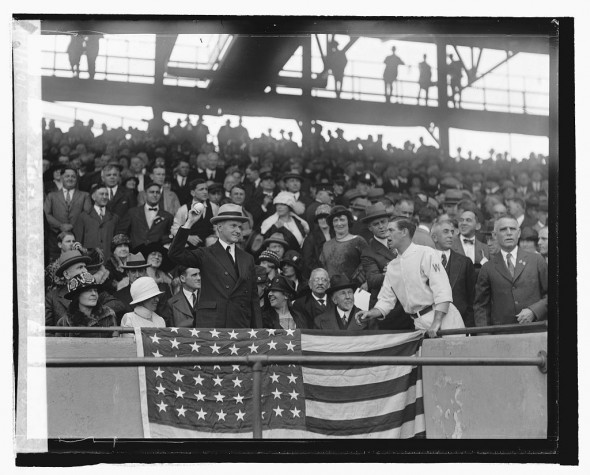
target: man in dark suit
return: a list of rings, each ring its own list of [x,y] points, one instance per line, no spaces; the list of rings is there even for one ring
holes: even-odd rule
[[[129,209],[133,208],[137,206],[137,202],[134,194],[129,190],[120,185],[120,166],[115,164],[107,164],[102,170],[101,174],[104,183],[107,187],[108,197],[108,202],[106,206],[108,211],[118,216],[121,220],[126,216]]]
[[[209,152],[207,155],[206,167],[203,171],[195,173],[195,178],[200,178],[206,181],[216,182],[223,183],[226,175],[224,169],[218,166],[219,156],[216,152]]]
[[[311,273],[309,281],[309,288],[299,297],[293,302],[293,307],[307,318],[309,324],[308,328],[313,328],[313,322],[317,316],[333,308],[333,304],[332,300],[328,298],[326,293],[330,283],[329,276],[326,270],[322,268],[316,268]]]
[[[452,250],[453,239],[455,232],[454,224],[449,220],[442,220],[433,225],[431,231],[431,235],[437,249],[441,254],[441,261],[447,273],[451,286],[453,299],[453,303],[460,313],[462,317],[466,327],[475,327],[473,305],[475,290],[475,270],[472,261],[468,258]]]
[[[61,179],[63,186],[62,190],[51,192],[47,195],[44,204],[44,212],[47,220],[50,226],[50,231],[47,237],[51,260],[56,259],[60,254],[60,250],[57,245],[57,236],[60,232],[67,231],[72,231],[81,213],[90,210],[92,205],[89,195],[85,192],[76,189],[78,176],[76,170],[66,166],[62,171]]]
[[[477,326],[498,325],[522,323],[527,323],[537,320],[545,320],[547,316],[547,265],[543,257],[539,254],[524,251],[518,248],[517,243],[520,236],[520,231],[517,220],[508,216],[495,221],[494,234],[500,248],[500,252],[493,254],[490,260],[483,265],[477,280],[474,307],[474,318]]]
[[[379,202],[367,208],[366,215],[362,220],[367,223],[372,236],[368,243],[369,247],[362,252],[361,260],[365,274],[369,292],[371,293],[370,305],[371,309],[377,301],[377,297],[382,286],[387,266],[390,261],[396,258],[397,253],[388,247],[387,237],[390,214],[383,203]],[[405,313],[399,300],[385,320],[378,321],[379,329],[405,329],[414,330],[413,320]]]
[[[475,236],[476,233],[481,227],[478,215],[471,211],[463,211],[459,218],[459,234],[454,237],[452,249],[459,254],[469,257],[477,269],[479,267],[489,259],[490,254],[488,245],[478,240]]]
[[[169,232],[173,221],[173,216],[169,213],[161,209],[158,204],[160,199],[161,191],[161,187],[156,183],[151,183],[146,186],[146,204],[130,209],[128,213],[122,218],[116,231],[116,234],[122,233],[129,236],[131,244],[131,249],[135,249],[142,244],[158,243],[163,244],[170,242]]]
[[[189,204],[192,200],[190,184],[195,177],[195,173],[190,170],[190,165],[188,159],[180,158],[178,163],[175,176],[171,184],[171,191],[175,193],[179,199],[180,205]]]
[[[168,312],[172,317],[172,322],[175,327],[187,327],[194,328],[196,320],[196,313],[198,298],[198,294],[201,287],[201,277],[199,268],[180,266],[178,270],[179,278],[181,285],[181,290],[167,301]]]
[[[169,249],[169,258],[178,264],[198,268],[202,271],[202,281],[201,296],[197,305],[196,324],[197,328],[261,328],[262,322],[256,282],[254,258],[236,245],[241,239],[241,225],[249,219],[244,215],[240,206],[233,204],[227,204],[220,207],[217,216],[210,219],[220,237],[215,244],[207,248],[200,247],[192,251],[184,248],[191,228],[201,217],[201,213],[191,209],[186,221],[179,229]]]
[[[274,178],[270,171],[266,171],[260,174],[260,184],[254,191],[250,199],[247,199],[245,207],[252,213],[254,219],[255,227],[260,226],[261,222],[275,212],[273,201],[278,192]]]
[[[373,330],[378,328],[374,320],[359,324],[354,317],[360,309],[354,306],[354,291],[360,285],[350,281],[346,275],[336,274],[330,278],[330,286],[327,291],[328,297],[332,300],[334,307],[318,315],[314,320],[314,327],[323,330]]]
[[[93,207],[88,211],[81,213],[74,227],[74,234],[79,242],[86,248],[99,248],[103,251],[105,260],[110,259],[111,249],[110,245],[114,235],[114,231],[117,226],[120,218],[106,209],[106,205],[108,201],[108,192],[105,184],[94,185],[91,191],[91,196],[93,203]]]
[[[286,191],[288,191],[294,195],[295,201],[303,204],[304,208],[311,204],[314,200],[307,193],[302,190],[303,177],[299,173],[293,172],[285,174],[282,178],[282,180],[285,184]]]

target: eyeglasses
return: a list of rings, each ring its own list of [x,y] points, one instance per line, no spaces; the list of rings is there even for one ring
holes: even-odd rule
[[[316,278],[312,279],[312,282],[317,283],[329,283],[329,279],[319,277],[321,278]]]

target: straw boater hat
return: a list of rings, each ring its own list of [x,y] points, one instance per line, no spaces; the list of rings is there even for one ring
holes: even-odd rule
[[[391,215],[386,209],[384,203],[379,202],[366,208],[366,216],[360,219],[362,222],[369,223],[373,220],[385,217],[389,218]]]
[[[330,286],[325,293],[330,294],[336,291],[349,288],[354,290],[359,287],[359,283],[350,280],[346,275],[340,274],[335,274],[330,279]]]
[[[130,288],[131,298],[133,299],[130,303],[130,305],[135,305],[145,301],[155,296],[159,295],[163,293],[158,287],[156,283],[153,278],[149,277],[140,277],[132,284]]]
[[[216,224],[223,221],[232,220],[242,222],[248,221],[248,219],[243,213],[242,207],[238,205],[232,204],[223,204],[219,209],[217,215],[210,219],[211,224]]]
[[[60,256],[59,261],[59,266],[55,273],[59,277],[63,277],[63,271],[67,269],[74,264],[82,262],[83,263],[88,264],[91,262],[91,258],[87,256],[83,256],[81,252],[77,250],[70,250],[72,251],[67,251]]]
[[[144,269],[151,266],[146,261],[144,257],[140,252],[136,254],[130,254],[127,260],[126,264],[122,264],[121,267],[124,269]]]
[[[68,281],[67,286],[68,292],[63,296],[68,300],[74,300],[77,295],[84,290],[95,288],[100,291],[102,289],[102,285],[96,282],[91,273],[85,272],[74,277]]]

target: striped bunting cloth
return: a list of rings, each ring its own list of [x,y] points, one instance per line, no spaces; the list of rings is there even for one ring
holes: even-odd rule
[[[425,424],[420,366],[356,365],[272,365],[262,367],[262,418],[263,438],[425,438]],[[248,365],[223,365],[182,367],[148,366],[139,368],[142,417],[145,437],[160,438],[251,438],[253,429],[252,370]],[[419,353],[423,332],[402,333],[377,331],[354,332],[342,331],[329,332],[313,330],[138,328],[136,332],[138,355],[149,358],[185,356],[306,355],[343,356],[411,356]]]

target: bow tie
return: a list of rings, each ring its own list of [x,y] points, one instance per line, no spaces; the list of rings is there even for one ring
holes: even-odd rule
[[[158,211],[158,207],[149,207],[148,210],[151,211],[156,211],[156,212]]]
[[[474,239],[463,238],[464,245],[465,244],[469,244],[474,245],[474,243],[475,239],[473,238]]]

